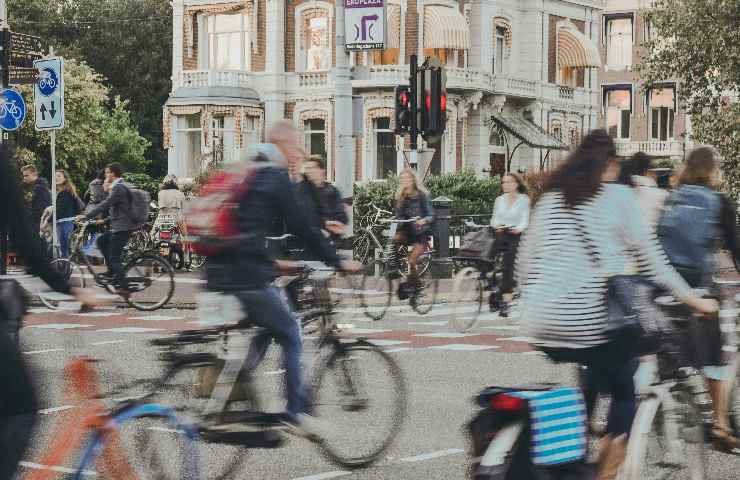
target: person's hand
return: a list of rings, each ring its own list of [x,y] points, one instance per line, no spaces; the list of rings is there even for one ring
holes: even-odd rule
[[[697,298],[691,300],[687,302],[687,305],[693,310],[698,313],[706,315],[710,315],[716,313],[719,309],[719,305],[718,301],[714,299]]]
[[[99,296],[97,291],[91,288],[80,288],[72,287],[71,292],[78,302],[87,307],[103,306],[109,303],[109,300],[104,299]]]
[[[327,221],[325,225],[327,230],[333,234],[340,235],[344,233],[346,229],[346,225],[342,224],[341,222],[335,221]]]
[[[354,273],[359,272],[362,268],[362,263],[352,260],[342,260],[339,265],[340,270],[345,272]]]
[[[420,219],[416,220],[416,225],[419,226],[423,226],[427,224],[427,220],[422,218],[423,219]]]
[[[80,223],[86,220],[86,216],[84,215],[78,215],[75,217],[75,221],[78,223]]]
[[[107,221],[103,219],[99,219],[94,222],[98,225],[104,225],[106,222]]]
[[[520,235],[522,232],[522,230],[520,229],[518,229],[514,228],[516,229],[511,229],[511,233],[512,233],[516,235]]]

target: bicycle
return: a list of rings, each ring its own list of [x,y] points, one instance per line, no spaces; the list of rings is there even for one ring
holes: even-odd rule
[[[650,386],[644,388],[633,426],[624,467],[625,480],[649,480],[655,478],[665,478],[673,472],[688,468],[691,480],[701,480],[707,478],[707,438],[713,424],[712,401],[707,392],[701,372],[695,367],[697,355],[696,330],[702,320],[691,316],[684,306],[670,297],[658,298],[658,303],[678,327],[676,331],[665,334],[664,345],[669,345],[648,362],[656,377]],[[740,385],[738,381],[738,357],[728,367],[735,384],[729,393],[731,399],[729,412],[734,436],[740,435]],[[721,294],[722,304],[720,315],[736,315],[734,298]],[[726,288],[740,286],[740,281],[715,281],[713,288],[723,292]]]
[[[400,367],[383,349],[361,338],[351,339],[342,336],[332,318],[333,311],[326,279],[315,279],[313,269],[305,267],[296,271],[286,291],[291,296],[300,291],[303,296],[290,299],[298,307],[304,329],[320,322],[317,357],[318,363],[311,382],[313,415],[332,423],[337,429],[331,432],[325,429],[312,439],[332,461],[346,468],[360,468],[375,462],[390,446],[400,430],[406,411],[406,387]],[[176,411],[186,411],[205,440],[230,448],[257,443],[261,446],[276,447],[282,443],[277,415],[262,411],[259,392],[255,385],[255,371],[245,366],[252,334],[260,334],[261,330],[245,322],[213,328],[180,332],[173,336],[152,340],[152,344],[160,349],[160,358],[167,364],[166,373],[152,385],[151,392],[169,392]],[[238,470],[243,457],[232,451],[226,458],[232,459],[218,471],[212,471],[213,478],[222,478]],[[357,443],[348,442],[359,425],[363,426],[363,440],[373,438],[360,448]],[[219,345],[222,354],[201,351],[205,345]],[[201,350],[191,353],[184,350],[193,347]],[[363,412],[372,416],[363,419]]]
[[[86,287],[86,278],[92,278],[96,285],[107,290],[111,294],[119,295],[132,307],[142,311],[151,311],[159,309],[168,303],[174,292],[175,285],[173,268],[165,259],[153,252],[130,252],[124,256],[123,268],[127,289],[119,289],[113,284],[114,280],[96,272],[85,250],[94,242],[95,236],[90,236],[87,244],[83,245],[79,238],[74,243],[73,257],[81,261],[82,265],[76,263],[69,259],[59,258],[52,261],[52,265],[65,275],[73,286],[82,288]],[[48,308],[55,309],[63,308],[67,301],[65,296],[61,296],[53,292],[38,291],[39,297]],[[94,225],[94,221],[81,222],[83,239],[85,230]]]
[[[439,281],[428,266],[431,264],[432,250],[427,242],[424,252],[420,255],[417,270],[416,284],[412,285],[408,280],[410,269],[407,262],[398,261],[401,266],[394,264],[393,257],[389,249],[394,247],[394,242],[390,240],[384,254],[364,266],[360,289],[360,301],[366,316],[376,321],[380,320],[384,317],[392,302],[394,293],[397,293],[400,300],[408,300],[413,309],[422,316],[429,313],[436,301]],[[393,239],[398,224],[407,224],[414,223],[418,219],[385,219],[380,222],[391,224],[390,235]]]

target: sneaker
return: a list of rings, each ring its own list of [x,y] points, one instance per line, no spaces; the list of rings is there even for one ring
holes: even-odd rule
[[[284,426],[287,433],[313,441],[318,441],[320,438],[318,433],[320,425],[320,422],[313,416],[306,414],[299,414],[296,416],[285,414],[279,422]]]
[[[509,317],[509,307],[508,303],[502,301],[501,303],[501,307],[499,313],[500,317],[505,318]]]

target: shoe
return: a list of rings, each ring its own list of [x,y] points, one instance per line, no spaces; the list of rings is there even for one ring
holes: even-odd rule
[[[318,432],[320,425],[316,418],[307,414],[299,414],[295,416],[286,413],[280,421],[281,425],[285,428],[286,433],[313,441],[318,441],[320,438]]]
[[[604,450],[599,452],[600,457],[597,480],[612,480],[616,479],[620,469],[626,457],[626,452],[627,438],[624,434],[612,439],[610,436],[604,437],[601,444],[605,447]]]
[[[739,449],[740,449],[740,440],[733,435],[732,432],[725,428],[714,425],[711,429],[710,436],[714,448],[719,451],[727,453],[732,453]]]
[[[500,317],[504,318],[508,318],[509,314],[509,307],[508,303],[501,301],[501,306],[499,312]]]

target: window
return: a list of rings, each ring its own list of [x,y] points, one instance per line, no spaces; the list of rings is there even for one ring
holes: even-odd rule
[[[176,133],[176,145],[178,160],[178,164],[182,166],[187,176],[195,176],[199,174],[204,166],[200,164],[202,160],[200,114],[179,116],[177,123],[178,127]]]
[[[397,169],[396,155],[395,136],[393,131],[390,127],[390,118],[386,117],[375,119],[374,125],[375,133],[377,174],[377,178],[386,178],[396,173]]]
[[[504,134],[500,128],[501,127],[495,126],[491,131],[489,138],[489,144],[492,146],[505,146]]]
[[[607,92],[606,107],[606,124],[608,132],[612,138],[619,139],[629,139],[630,135],[631,103],[631,90],[623,89],[625,90],[611,90]]]
[[[504,58],[505,46],[506,28],[498,26],[495,30],[494,56],[493,60],[493,64],[494,74],[498,75],[502,73],[504,68]]]
[[[326,71],[331,69],[332,63],[332,53],[330,37],[330,24],[328,14],[323,10],[313,10],[303,15],[303,38],[301,44],[301,52],[299,64],[303,71]]]
[[[257,127],[258,123],[258,117],[247,116],[242,119],[242,148],[257,144],[260,140],[258,129]]]
[[[569,124],[568,141],[571,147],[571,148],[575,149],[578,145],[580,141],[580,134],[578,125],[578,121],[570,121]]]
[[[306,150],[309,155],[318,155],[325,159],[327,158],[326,141],[326,121],[323,119],[309,119],[304,122],[305,146]]]
[[[248,70],[250,66],[250,47],[249,24],[248,16],[240,14],[232,14],[230,15],[212,15],[207,17],[207,31],[209,59],[209,68],[216,70]]]
[[[632,65],[633,33],[633,23],[631,18],[614,18],[607,20],[606,26],[607,56],[607,65],[610,69],[619,70],[623,70]]]
[[[675,96],[675,92],[672,86],[660,89],[654,89],[650,91],[649,103],[651,139],[656,140],[665,141],[674,138]]]
[[[644,41],[648,42],[652,40],[653,36],[653,27],[651,21],[647,19],[645,19],[644,28]]]
[[[563,138],[562,124],[560,120],[551,120],[550,133],[552,137],[562,142]]]

